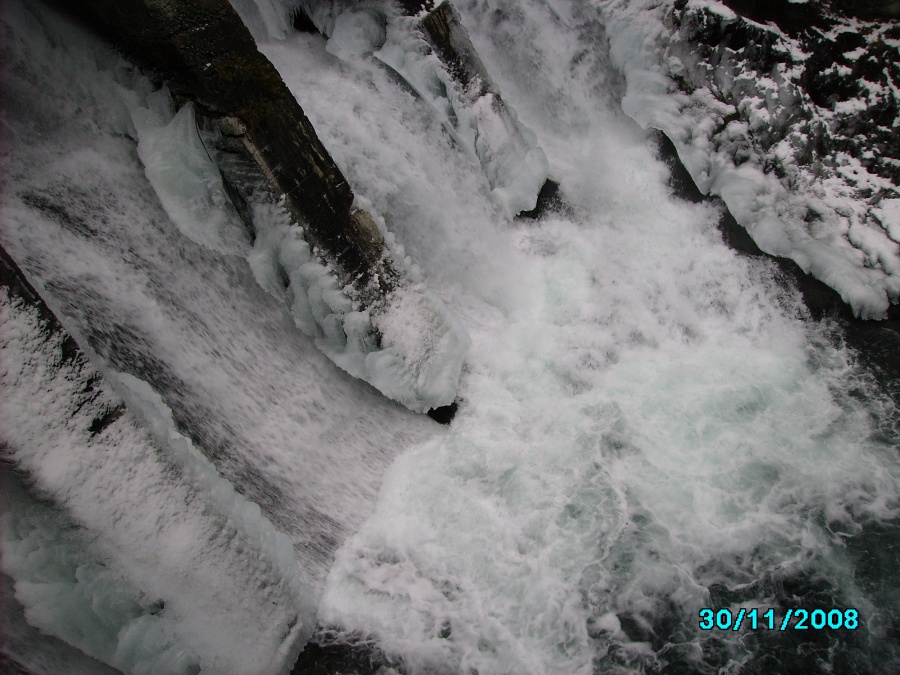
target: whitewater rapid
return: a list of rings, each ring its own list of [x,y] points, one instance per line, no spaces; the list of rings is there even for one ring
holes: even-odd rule
[[[773,264],[741,258],[722,244],[713,208],[686,204],[673,196],[653,142],[615,106],[624,86],[609,66],[599,12],[579,4],[520,3],[515,6],[459,2],[458,7],[483,58],[525,124],[534,129],[575,216],[550,215],[537,223],[499,220],[487,199],[473,200],[473,171],[416,109],[424,107],[368,60],[335,61],[320,36],[295,35],[260,46],[284,77],[354,185],[385,217],[433,286],[465,321],[474,342],[460,390],[461,408],[448,436],[409,450],[388,470],[374,515],[337,555],[319,609],[319,622],[343,630],[344,640],[366,635],[413,672],[591,672],[596,668],[726,667],[779,650],[762,638],[751,646],[697,631],[697,611],[712,601],[710,588],[747,589],[742,602],[764,606],[784,602],[782,587],[806,576],[828,578],[835,602],[865,606],[873,619],[870,641],[885,635],[896,613],[896,599],[867,595],[843,542],[873,523],[897,517],[896,411],[872,389],[828,324],[807,323],[798,296],[780,285]],[[895,658],[889,645],[872,659]],[[856,643],[851,635],[834,652]]]
[[[107,368],[146,380],[215,469],[289,538],[329,641],[372,644],[405,672],[553,673],[655,672],[670,666],[709,672],[790,660],[800,638],[758,633],[702,633],[697,612],[705,606],[787,607],[792,598],[857,608],[868,618],[864,630],[807,640],[811,661],[876,669],[899,655],[889,633],[900,615],[894,570],[876,567],[866,549],[884,544],[897,521],[900,470],[896,409],[858,365],[833,324],[809,321],[797,293],[781,284],[773,263],[741,257],[722,243],[715,206],[684,202],[674,195],[654,141],[618,108],[625,84],[612,68],[600,12],[590,3],[458,0],[455,4],[501,92],[540,143],[570,208],[535,221],[508,219],[478,161],[457,145],[431,107],[372,56],[286,29],[286,13],[265,2],[254,26],[260,50],[275,64],[364,206],[383,219],[433,293],[457,315],[473,341],[458,389],[459,412],[447,431],[403,409],[339,370],[296,328],[285,304],[257,284],[248,242],[232,229],[226,247],[212,246],[173,223],[147,179],[118,86],[150,96],[155,87],[86,36],[64,40],[53,22],[18,33],[21,77],[7,122],[15,130],[2,242],[44,292],[65,325],[85,340]]]

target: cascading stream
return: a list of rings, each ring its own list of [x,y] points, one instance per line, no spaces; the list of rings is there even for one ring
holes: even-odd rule
[[[258,47],[277,67],[365,208],[382,216],[431,291],[458,316],[473,340],[459,387],[460,412],[446,432],[392,403],[339,370],[296,330],[284,299],[262,289],[245,257],[203,246],[171,223],[145,176],[118,87],[151,96],[152,87],[88,37],[60,40],[58,23],[16,24],[17,65],[29,75],[13,80],[7,114],[12,146],[2,240],[63,317],[112,368],[148,381],[172,412],[175,423],[231,484],[291,539],[318,600],[318,622],[336,643],[370,642],[403,672],[558,673],[728,669],[891,670],[900,660],[893,636],[900,616],[895,565],[871,552],[896,546],[900,471],[897,411],[842,343],[835,324],[809,321],[796,293],[782,286],[771,263],[739,257],[720,240],[717,209],[677,199],[650,137],[618,108],[625,82],[614,71],[596,2],[459,0],[455,4],[482,59],[519,119],[535,133],[570,209],[533,221],[507,219],[480,164],[448,135],[433,108],[366,52],[336,49],[323,36],[290,32],[284,8],[263,1],[238,3],[255,12]],[[703,633],[697,614],[704,607],[855,607],[866,620],[858,631]]]

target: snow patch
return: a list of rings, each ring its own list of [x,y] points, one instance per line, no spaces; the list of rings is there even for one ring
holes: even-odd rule
[[[681,41],[677,31],[668,25],[670,4],[627,1],[602,3],[614,63],[625,74],[627,89],[621,107],[644,128],[660,129],[672,140],[682,161],[702,193],[719,194],[735,217],[766,253],[790,258],[834,289],[862,318],[882,318],[892,302],[897,303],[897,271],[900,267],[900,249],[881,232],[866,200],[856,196],[854,190],[869,185],[893,195],[897,188],[876,177],[852,157],[835,154],[833,169],[819,165],[814,171],[800,165],[795,158],[811,140],[789,130],[806,104],[781,64],[771,70],[771,77],[749,76],[728,52],[713,70],[692,55],[693,45]],[[688,11],[710,10],[724,21],[735,20],[718,3],[691,1]],[[835,104],[836,114],[856,114],[867,108],[865,102],[856,99]],[[785,136],[765,151],[756,137],[778,140],[777,133]],[[782,178],[773,171],[772,162],[777,159]],[[738,109],[726,102],[733,99],[741,101]]]

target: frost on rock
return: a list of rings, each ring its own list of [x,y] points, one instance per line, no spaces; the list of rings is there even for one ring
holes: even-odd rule
[[[736,218],[766,253],[793,259],[803,269],[837,290],[858,317],[883,318],[900,299],[900,225],[895,204],[900,196],[900,155],[898,106],[900,102],[900,25],[869,23],[826,13],[811,28],[785,23],[785,31],[774,23],[761,24],[742,17],[716,0],[670,0],[662,3],[643,0],[610,0],[602,4],[615,63],[625,74],[628,89],[621,105],[641,126],[659,129],[670,138],[701,192],[720,195]]]
[[[367,382],[392,399],[417,412],[451,404],[455,398],[463,362],[470,346],[470,339],[465,329],[445,305],[418,280],[417,270],[413,268],[391,292],[363,306],[359,299],[359,293],[349,286],[342,287],[335,273],[309,246],[299,225],[293,224],[283,206],[267,202],[253,204],[253,220],[258,236],[248,260],[258,282],[270,293],[288,302],[296,325],[336,364],[351,375]],[[395,260],[404,260],[404,251],[389,232],[385,239]]]

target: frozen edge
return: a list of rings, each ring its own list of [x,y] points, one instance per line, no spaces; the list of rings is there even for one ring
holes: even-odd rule
[[[396,261],[404,261],[407,273],[395,288],[369,306],[363,307],[350,285],[342,287],[335,272],[306,243],[303,228],[293,223],[283,204],[257,200],[252,206],[252,216],[257,235],[254,246],[247,259],[257,281],[267,292],[287,303],[296,326],[334,363],[351,375],[372,385],[386,396],[417,412],[448,405],[454,401],[464,361],[472,341],[461,323],[439,298],[421,282],[421,271],[408,259],[381,219],[374,220],[385,239],[387,253]]]
[[[857,317],[864,319],[884,319],[893,299],[900,297],[900,279],[879,270],[865,267],[848,256],[862,252],[849,233],[842,238],[849,252],[815,239],[799,229],[790,227],[777,216],[776,204],[787,201],[790,194],[776,177],[747,162],[739,167],[722,163],[720,155],[709,152],[699,144],[684,142],[685,126],[692,124],[671,92],[677,91],[677,85],[667,73],[661,58],[664,29],[660,18],[647,18],[647,8],[639,20],[633,20],[626,11],[605,7],[604,12],[609,34],[613,62],[625,75],[627,90],[622,102],[623,111],[644,129],[656,128],[670,138],[681,160],[701,192],[719,194],[739,224],[745,228],[764,253],[794,260],[803,270],[835,289]]]

